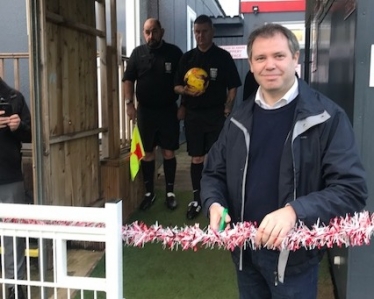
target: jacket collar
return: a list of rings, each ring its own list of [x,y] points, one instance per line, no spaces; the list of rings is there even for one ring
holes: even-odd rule
[[[318,92],[310,87],[305,81],[299,79],[299,97],[298,102],[296,106],[295,113],[295,119],[297,120],[304,119],[308,117],[317,115],[321,114],[325,111],[325,107],[321,104],[320,100],[320,96]]]
[[[315,90],[309,87],[309,86],[303,79],[298,79],[298,85],[299,93],[297,102],[295,110],[295,121],[307,118],[308,117],[317,115],[321,114],[325,111],[325,107],[321,103],[320,98],[320,94]],[[253,94],[249,99],[245,101],[243,105],[233,115],[237,120],[243,123],[247,123],[248,116],[252,114],[253,108],[255,104],[255,95]]]

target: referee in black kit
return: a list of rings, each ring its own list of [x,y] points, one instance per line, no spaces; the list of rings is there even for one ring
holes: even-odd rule
[[[140,205],[141,210],[147,210],[155,201],[154,184],[155,162],[155,146],[160,146],[162,150],[166,189],[166,196],[165,203],[169,209],[174,210],[177,206],[174,191],[174,185],[176,169],[176,160],[174,152],[179,148],[179,121],[177,117],[178,106],[176,102],[179,96],[174,91],[174,78],[178,62],[183,53],[177,46],[167,43],[163,40],[164,31],[158,19],[151,18],[146,20],[144,24],[143,33],[146,44],[137,47],[133,50],[124,73],[123,82],[126,107],[130,120],[137,121],[145,152],[145,156],[142,160],[141,165],[146,192],[143,200]],[[136,81],[136,97],[138,105],[136,110],[134,103],[134,87]]]
[[[180,116],[185,112],[184,120],[188,153],[191,158],[191,177],[193,192],[193,199],[188,205],[186,218],[191,219],[196,217],[200,212],[201,208],[200,191],[200,186],[201,174],[203,169],[204,157],[208,152],[210,148],[217,139],[225,121],[226,117],[231,112],[236,94],[237,87],[241,86],[241,81],[233,59],[229,53],[215,45],[213,42],[214,31],[211,19],[205,15],[199,15],[194,22],[194,33],[197,44],[197,47],[189,51],[182,56],[177,71],[175,87],[174,91],[182,96],[182,105],[180,109]],[[207,73],[209,82],[205,91],[194,92],[185,84],[184,79],[185,73],[193,67],[202,68]]]

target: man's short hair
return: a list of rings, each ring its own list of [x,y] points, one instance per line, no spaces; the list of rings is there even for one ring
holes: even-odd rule
[[[252,47],[255,40],[258,37],[270,38],[279,33],[286,37],[288,41],[289,48],[293,57],[300,49],[299,43],[295,35],[292,31],[285,27],[279,24],[272,23],[268,23],[254,30],[250,35],[248,39],[247,48],[248,57],[251,59],[252,55]]]
[[[211,18],[208,16],[203,14],[199,16],[195,19],[194,24],[203,24],[208,23],[212,28],[213,26],[213,24]]]

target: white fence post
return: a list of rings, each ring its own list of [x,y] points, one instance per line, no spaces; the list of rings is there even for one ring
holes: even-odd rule
[[[107,290],[107,298],[112,298],[123,299],[123,276],[122,253],[122,247],[123,249],[122,240],[122,201],[119,202],[109,202],[105,204],[105,208],[107,216],[108,221],[106,223],[107,234],[106,249],[106,253],[105,257],[106,261],[106,275],[108,287]]]

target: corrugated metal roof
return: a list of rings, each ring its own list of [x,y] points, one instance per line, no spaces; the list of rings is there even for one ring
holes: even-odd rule
[[[243,25],[244,23],[244,16],[242,15],[237,15],[235,16],[225,16],[211,17],[211,19],[214,25]]]

